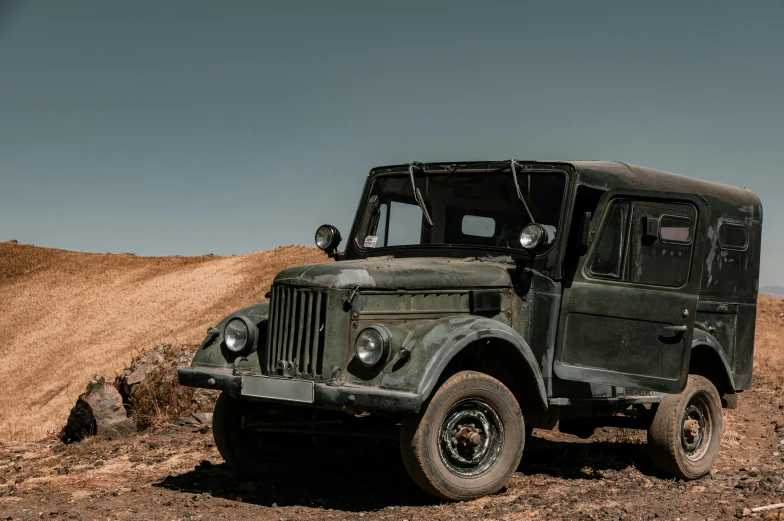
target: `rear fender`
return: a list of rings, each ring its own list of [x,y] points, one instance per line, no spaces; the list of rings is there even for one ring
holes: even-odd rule
[[[693,374],[700,374],[707,377],[712,380],[717,379],[723,379],[723,384],[727,387],[724,389],[718,389],[720,393],[729,395],[735,393],[736,387],[732,371],[721,345],[713,335],[701,329],[695,328],[693,337],[690,361],[689,372]],[[709,360],[705,360],[704,356],[696,357],[694,353],[702,353],[706,351],[710,353]],[[704,364],[708,362],[707,367],[701,367],[697,364]]]

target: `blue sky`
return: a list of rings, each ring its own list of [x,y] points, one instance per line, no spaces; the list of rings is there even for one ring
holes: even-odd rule
[[[598,159],[619,160],[750,188],[760,195],[765,206],[762,284],[784,284],[784,245],[776,224],[784,221],[784,177],[780,174],[784,129],[784,1],[736,2],[315,2],[83,1],[0,4],[0,239],[78,250],[153,255],[236,254],[288,244],[312,244],[315,227],[329,221],[347,234],[366,174],[372,166],[412,161],[499,159]]]

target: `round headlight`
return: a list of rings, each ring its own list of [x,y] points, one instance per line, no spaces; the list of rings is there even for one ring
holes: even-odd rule
[[[527,250],[531,250],[536,248],[543,243],[545,233],[544,229],[538,224],[528,224],[522,231],[520,235],[520,242],[522,247]]]
[[[224,330],[224,340],[227,348],[233,352],[239,352],[246,348],[249,343],[250,337],[250,331],[245,321],[239,318],[235,318],[228,322]]]
[[[315,236],[316,245],[321,249],[325,251],[334,250],[339,245],[341,238],[339,231],[333,225],[323,225],[317,229]]]
[[[372,366],[377,364],[386,358],[389,347],[389,335],[385,328],[374,326],[365,329],[358,334],[355,344],[356,357],[364,364],[368,366]]]

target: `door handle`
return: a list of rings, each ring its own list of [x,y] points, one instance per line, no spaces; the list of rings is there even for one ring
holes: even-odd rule
[[[663,326],[663,329],[668,331],[679,332],[685,332],[689,329],[686,325],[676,326],[669,325],[667,326]]]

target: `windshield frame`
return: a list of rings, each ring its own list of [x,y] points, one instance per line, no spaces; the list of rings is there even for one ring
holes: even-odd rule
[[[547,165],[518,162],[518,175],[527,174],[560,174],[564,176],[564,185],[558,224],[558,232],[552,244],[533,255],[526,250],[499,246],[448,244],[417,244],[367,248],[358,239],[358,235],[368,226],[370,217],[370,199],[375,183],[381,178],[404,176],[408,175],[408,165],[375,169],[369,175],[362,194],[347,243],[346,258],[363,258],[383,256],[406,257],[471,257],[506,260],[512,264],[519,259],[544,258],[561,251],[562,237],[568,234],[568,211],[573,190],[574,178],[564,165]],[[508,161],[472,165],[468,165],[458,168],[453,165],[428,165],[414,174],[420,179],[426,176],[453,175],[474,175],[478,176],[507,172],[511,178],[512,174]],[[528,219],[525,215],[521,214],[521,219]]]

